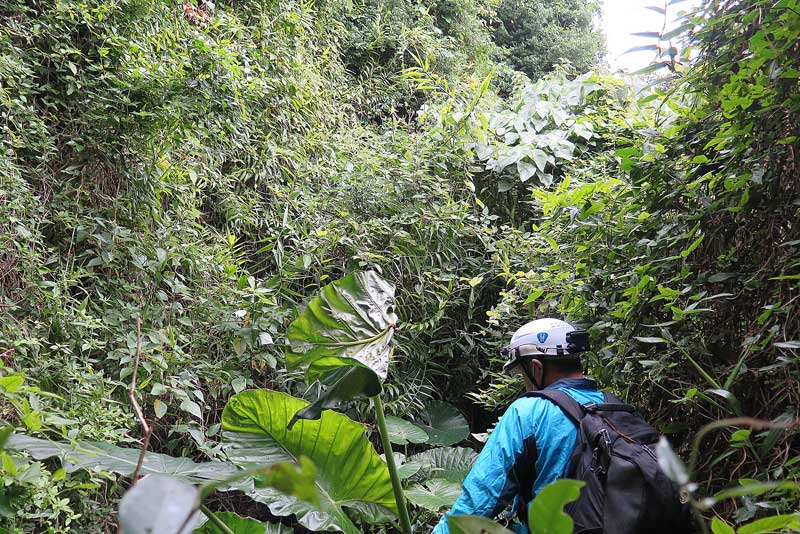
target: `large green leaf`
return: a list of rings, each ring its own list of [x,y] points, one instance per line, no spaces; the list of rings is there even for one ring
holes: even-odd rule
[[[478,455],[472,449],[461,447],[442,447],[428,450],[410,457],[406,462],[419,466],[426,478],[442,478],[452,482],[461,483],[465,479]]]
[[[289,527],[279,524],[263,523],[254,519],[242,517],[232,512],[220,512],[213,514],[219,519],[236,534],[293,534],[293,529]],[[201,527],[194,531],[195,534],[223,534],[223,531],[210,520]]]
[[[317,485],[321,496],[320,505],[316,507],[311,504],[283,494],[272,488],[254,489],[249,495],[256,500],[266,503],[273,514],[282,516],[294,513],[301,524],[312,530],[339,530],[347,533],[358,534],[358,529],[346,515],[344,508],[349,508],[370,522],[388,521],[397,511],[388,470],[383,460],[378,456],[365,436],[363,426],[336,412],[325,411],[317,421],[300,420],[290,431],[287,424],[292,415],[306,406],[306,402],[279,392],[264,390],[248,390],[233,396],[225,408],[222,419],[225,449],[230,459],[238,465],[249,467],[289,460],[297,461],[300,456],[308,456],[317,467],[318,475]]]
[[[119,504],[119,522],[125,534],[154,534],[162,532],[166,533],[187,534],[192,531],[199,518],[196,509],[200,499],[199,491],[193,486],[176,478],[159,475],[152,475],[141,480],[125,493]]]
[[[97,472],[112,472],[129,477],[134,472],[140,453],[140,449],[118,447],[104,442],[79,442],[74,444],[57,442],[17,434],[10,437],[6,445],[9,449],[27,451],[34,459],[41,460],[54,457],[60,458],[66,471],[70,473],[82,469]],[[220,462],[209,462],[197,463],[188,458],[176,457],[154,453],[146,453],[140,474],[157,474],[166,475],[197,483],[226,480],[237,472],[236,467],[230,463]]]
[[[294,415],[287,426],[291,429],[298,419],[319,420],[322,410],[335,408],[342,403],[360,397],[369,397],[377,395],[381,392],[381,385],[374,372],[370,369],[360,366],[348,366],[333,370],[321,378],[322,384],[327,386],[322,392],[317,399]]]
[[[401,445],[405,445],[409,443],[413,443],[418,444],[427,442],[429,438],[425,430],[417,426],[410,422],[398,417],[388,416],[385,419],[390,441],[395,444]]]
[[[398,469],[398,474],[401,480],[405,480],[410,478],[418,473],[422,467],[422,464],[414,462],[409,462],[405,455],[398,452],[393,452],[395,463]],[[385,455],[381,455],[381,458],[385,459]]]
[[[423,421],[417,424],[426,431],[429,436],[428,444],[433,445],[448,446],[462,441],[469,436],[469,427],[467,421],[456,408],[447,402],[439,401],[432,401],[427,404],[426,410],[421,414]]]
[[[147,452],[140,473],[144,475],[164,475],[185,481],[204,485],[203,494],[216,490],[225,491],[236,490],[251,494],[263,492],[267,487],[277,494],[285,494],[287,499],[300,499],[314,503],[319,501],[315,480],[316,474],[315,466],[308,458],[300,457],[299,462],[292,458],[285,457],[275,461],[263,462],[265,468],[246,476],[231,462],[213,462],[195,463],[191,459]],[[72,444],[52,441],[21,435],[13,435],[7,444],[10,449],[25,451],[38,460],[59,456],[66,471],[73,472],[81,469],[97,472],[111,472],[130,477],[134,471],[140,454],[140,449],[124,448],[101,442],[79,442]]]
[[[404,492],[407,499],[411,502],[424,508],[435,512],[443,508],[448,508],[452,506],[461,493],[462,489],[460,484],[443,479],[432,479],[422,484],[417,484],[407,488]]]
[[[563,510],[565,505],[579,498],[581,488],[586,484],[582,481],[567,479],[560,479],[549,484],[540,491],[529,507],[529,528],[531,534],[573,534],[573,521]]]
[[[491,520],[484,517],[471,515],[456,515],[447,517],[448,524],[451,534],[513,534],[513,532],[507,529]]]
[[[335,369],[345,366],[360,365],[370,369],[382,380],[387,377],[391,342],[397,318],[393,310],[395,288],[373,271],[353,273],[324,287],[318,296],[311,300],[307,307],[289,327],[287,334],[289,345],[286,355],[287,369],[305,368],[307,380],[314,381]]]

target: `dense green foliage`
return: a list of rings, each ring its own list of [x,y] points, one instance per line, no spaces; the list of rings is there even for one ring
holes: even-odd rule
[[[154,431],[148,447],[165,466],[215,471],[182,483],[226,479],[234,467],[222,409],[246,389],[266,388],[316,402],[323,388],[307,381],[285,346],[322,327],[289,327],[323,286],[357,270],[375,269],[396,288],[396,329],[382,323],[375,331],[394,347],[382,388],[394,452],[418,532],[430,527],[454,497],[484,433],[519,389],[492,357],[515,329],[531,317],[558,315],[589,328],[596,348],[586,364],[601,383],[639,405],[687,460],[699,428],[721,418],[746,415],[785,424],[798,416],[800,342],[799,287],[800,7],[795,0],[708,1],[659,47],[686,46],[645,80],[560,69],[539,80],[565,57],[580,71],[590,68],[600,44],[588,29],[595,4],[441,0],[429,2],[195,2],[128,0],[7,1],[0,6],[0,379],[3,418],[18,432],[2,455],[0,515],[8,532],[103,532],[117,528],[116,512],[141,443],[139,425],[128,396],[138,354],[136,394]],[[692,483],[696,507],[719,533],[762,516],[797,513],[800,453],[795,432],[738,421],[705,435],[698,461],[674,469]],[[209,508],[294,525],[309,508],[284,497],[286,485],[258,490],[251,481],[210,496]],[[367,436],[381,450],[369,403],[342,395],[317,402],[367,424]],[[394,531],[362,521],[387,519],[362,503],[349,517],[337,504],[334,513],[365,533]],[[497,45],[510,49],[508,61],[534,78],[533,84],[496,63]],[[86,451],[124,454],[123,465],[87,461]],[[238,494],[261,492],[273,513]],[[776,528],[795,528],[791,517],[772,520]],[[248,529],[253,523],[221,514]]]
[[[577,72],[584,72],[592,67],[604,50],[603,37],[593,28],[600,11],[600,3],[594,0],[501,0],[496,10],[496,19],[491,21],[494,42],[507,50],[507,60],[514,68],[527,74],[532,80],[536,80],[553,70],[554,66],[568,62]]]

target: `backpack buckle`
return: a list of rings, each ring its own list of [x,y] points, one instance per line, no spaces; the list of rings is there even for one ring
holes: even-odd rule
[[[590,402],[582,405],[584,411],[589,412],[593,412],[597,411],[597,406],[599,405],[595,402]]]

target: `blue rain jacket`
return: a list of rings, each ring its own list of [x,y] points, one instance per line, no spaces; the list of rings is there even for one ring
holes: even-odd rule
[[[511,404],[494,429],[462,485],[462,492],[450,511],[442,517],[432,534],[449,534],[446,516],[470,514],[494,518],[513,503],[516,509],[523,505],[526,511],[531,499],[546,485],[565,475],[568,467],[568,461],[576,440],[577,428],[555,404],[543,398],[524,396]],[[596,402],[600,403],[604,401],[595,381],[585,378],[568,378],[559,380],[550,385],[546,389],[557,388],[567,393],[580,403]],[[527,525],[515,524],[513,529],[520,534],[528,533]]]

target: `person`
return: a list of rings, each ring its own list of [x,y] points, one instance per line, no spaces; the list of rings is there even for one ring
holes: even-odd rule
[[[494,518],[506,511],[516,514],[517,522],[511,527],[518,533],[528,533],[528,507],[534,496],[546,485],[565,475],[577,435],[576,427],[556,404],[544,398],[523,396],[512,403],[497,424],[462,485],[462,492],[450,511],[445,514],[435,528],[432,534],[449,534],[447,516],[469,514]],[[549,318],[529,322],[516,331],[509,345],[500,352],[509,359],[504,367],[505,371],[522,373],[528,391],[558,388],[582,404],[593,402],[602,403],[604,398],[595,381],[583,376],[580,354],[589,349],[588,334],[561,320]]]

